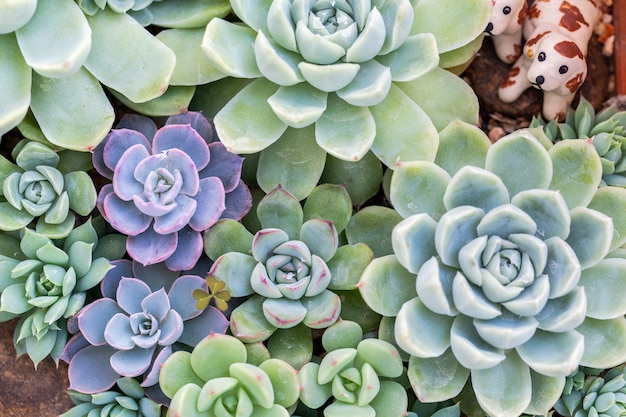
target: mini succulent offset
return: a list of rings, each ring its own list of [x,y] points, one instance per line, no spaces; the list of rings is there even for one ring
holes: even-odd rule
[[[100,146],[94,150],[93,163],[98,172],[113,182],[103,187],[98,196],[97,206],[104,217],[117,230],[128,235],[127,250],[132,258],[145,265],[163,262],[171,269],[180,271],[192,269],[202,254],[202,232],[210,227],[220,218],[241,219],[251,208],[251,195],[240,177],[243,158],[228,152],[220,142],[214,140],[211,124],[199,113],[190,112],[168,118],[166,125],[158,129],[148,117],[139,116],[126,118],[108,135]]]
[[[92,255],[97,245],[98,237],[91,223],[87,222],[74,229],[61,244],[50,239],[27,228],[22,230],[20,242],[9,243],[13,239],[7,235],[2,236],[4,249],[0,258],[0,321],[6,321],[15,317],[21,317],[15,329],[15,345],[19,354],[27,353],[36,365],[49,354],[57,362],[68,338],[66,320],[78,312],[85,304],[88,290],[99,284],[111,266],[108,260],[100,257],[96,258]]]
[[[359,287],[366,302],[375,311],[395,319],[394,340],[410,356],[408,376],[421,401],[442,401],[456,396],[465,387],[476,400],[489,416],[515,416],[523,413],[545,414],[559,397],[567,376],[581,366],[604,368],[625,362],[626,300],[622,295],[626,266],[626,259],[607,257],[608,253],[626,243],[623,221],[614,222],[626,199],[622,188],[604,187],[597,191],[602,172],[601,160],[590,143],[583,141],[562,141],[547,150],[527,131],[517,131],[489,148],[481,166],[467,165],[449,172],[430,162],[398,163],[390,184],[391,203],[405,219],[394,228],[392,235],[394,254],[373,260],[364,273]],[[385,285],[393,274],[396,286]],[[445,389],[439,385],[446,378]]]
[[[35,230],[39,233],[54,239],[65,238],[75,226],[76,218],[75,213],[82,216],[88,216],[96,206],[96,189],[89,175],[83,171],[62,172],[60,169],[64,162],[61,157],[70,158],[65,152],[58,153],[41,143],[24,140],[13,149],[13,155],[16,165],[0,155],[0,185],[2,189],[2,198],[0,198],[0,230],[7,231],[18,230],[36,221]]]
[[[227,329],[228,321],[221,312],[212,306],[200,311],[194,304],[192,296],[193,291],[206,288],[205,279],[195,275],[181,275],[168,269],[162,264],[144,267],[136,262],[121,260],[112,262],[114,266],[104,279],[101,286],[104,297],[90,303],[77,314],[75,322],[70,323],[71,328],[80,330],[67,345],[63,357],[69,364],[70,389],[89,394],[97,393],[111,388],[120,377],[140,377],[142,387],[152,387],[157,384],[161,365],[174,352],[176,344],[194,346],[211,332],[223,333]]]
[[[191,353],[182,351],[174,353],[163,365],[160,378],[160,384],[164,392],[171,400],[167,416],[204,417],[220,416],[227,417],[288,417],[291,413],[286,409],[292,406],[298,401],[299,389],[298,378],[295,369],[285,362],[277,359],[268,359],[257,365],[247,363],[248,355],[244,344],[232,336],[217,334],[211,334],[199,343]]]
[[[84,394],[74,391],[68,391],[68,394],[76,406],[64,413],[59,417],[91,417],[96,415],[102,417],[126,416],[127,417],[161,417],[161,405],[145,397],[144,389],[140,385],[135,378],[122,377],[116,383],[119,391],[115,390],[104,391],[94,394]]]

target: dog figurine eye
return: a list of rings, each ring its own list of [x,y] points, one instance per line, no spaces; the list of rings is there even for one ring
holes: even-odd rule
[[[568,72],[568,66],[564,65],[562,65],[561,67],[560,65],[559,72],[560,74],[564,74]]]
[[[503,9],[503,14],[506,15],[510,14],[511,12],[511,7],[509,6],[505,6]]]
[[[537,59],[540,61],[544,61],[546,59],[546,55],[545,52],[540,52]]]

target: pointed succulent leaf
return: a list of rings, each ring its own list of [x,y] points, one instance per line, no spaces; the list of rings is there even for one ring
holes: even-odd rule
[[[5,288],[0,296],[0,311],[20,315],[32,309],[33,307],[28,301],[25,295],[25,285],[22,283],[16,283]]]
[[[258,367],[267,374],[272,385],[274,394],[274,402],[285,407],[289,407],[297,402],[300,393],[297,372],[292,367],[282,360],[273,358],[265,361]]]
[[[285,232],[290,239],[298,239],[300,229],[303,222],[303,212],[298,200],[281,186],[278,186],[264,197],[259,203],[257,209],[257,215],[263,228],[277,228]]]
[[[191,417],[206,417],[207,413],[198,411],[197,404],[201,397],[201,387],[192,383],[188,383],[176,391],[171,396],[172,400],[168,409],[174,412],[179,413],[179,415],[183,415]]]
[[[425,74],[436,67],[439,62],[439,58],[436,41],[435,37],[430,33],[418,33],[408,37],[400,47],[387,54],[376,57],[376,61],[390,68],[392,80],[396,82],[405,82],[413,80]]]
[[[422,358],[415,356],[410,357],[408,365],[408,377],[410,382],[416,393],[422,401],[427,402],[444,401],[454,397],[460,393],[470,374],[470,370],[459,364],[451,350],[447,349],[443,354],[435,358]]]
[[[335,254],[338,248],[339,242],[337,231],[331,221],[319,219],[312,219],[305,222],[302,226],[300,233],[300,239],[305,243],[312,253],[320,257],[324,262],[328,262]]]
[[[219,377],[213,378],[206,382],[202,388],[197,402],[198,406],[198,410],[208,411],[216,405],[225,394],[231,393],[238,387],[238,382],[235,378],[223,376],[225,377]]]
[[[361,66],[353,63],[337,63],[329,65],[323,65],[302,61],[297,65],[306,81],[314,87],[325,92],[335,92],[349,85],[355,78]]]
[[[435,232],[437,224],[428,214],[421,213],[412,215],[406,218],[402,221],[393,229],[392,236],[392,244],[394,252],[399,262],[410,272],[417,274],[419,270],[426,261],[437,254],[434,244]]]
[[[414,298],[416,294],[415,289],[415,275],[406,270],[398,261],[394,254],[376,258],[367,266],[358,284],[359,291],[364,300],[370,308],[376,312],[385,316],[396,316],[403,307],[404,303]]]
[[[305,297],[302,299],[302,303],[307,312],[302,322],[308,327],[315,329],[321,329],[326,328],[334,323],[338,320],[341,310],[341,301],[338,295],[328,290],[325,290],[318,295],[311,297]]]
[[[365,244],[361,243],[350,245],[344,245],[338,248],[334,256],[327,264],[330,271],[331,279],[327,289],[334,290],[352,290],[357,288],[359,280],[368,264],[374,259],[374,255],[371,249]]]
[[[235,338],[231,336],[216,333],[212,333],[196,346],[190,356],[190,364],[196,374],[205,381],[229,375],[229,370],[232,364],[239,363],[245,363],[247,356],[245,346]]]
[[[626,302],[623,297],[622,290],[624,282],[626,263],[626,259],[603,259],[593,266],[583,270],[578,284],[584,287],[588,303],[587,306],[587,317],[604,320],[606,319],[615,318],[626,315]]]
[[[292,300],[285,298],[268,298],[263,303],[263,313],[265,318],[273,327],[286,329],[293,327],[298,324],[301,323],[307,314],[307,309],[305,308],[300,300]]]
[[[87,216],[95,208],[97,196],[95,188],[91,179],[87,173],[83,171],[75,171],[64,175],[65,189],[67,191],[69,200],[69,208],[82,216]]]
[[[301,83],[304,79],[298,67],[298,63],[303,59],[300,55],[290,50],[285,49],[277,43],[274,39],[270,39],[261,31],[256,36],[254,43],[254,52],[259,71],[269,80],[282,86],[292,86]]]
[[[584,350],[584,339],[581,334],[573,330],[567,332],[557,333],[546,332],[538,329],[537,331],[529,341],[517,347],[516,350],[522,360],[535,371],[543,375],[555,377],[564,377],[569,375],[576,371]]]
[[[152,24],[163,27],[178,28],[193,28],[204,27],[213,17],[223,17],[232,11],[228,0],[214,0],[208,3],[202,0],[193,0],[187,1],[184,8],[176,7],[178,5],[168,2],[154,2],[150,4],[149,10],[152,15]]]
[[[341,184],[345,188],[351,199],[353,205],[360,208],[366,201],[375,195],[379,190],[383,175],[381,161],[370,151],[360,161],[344,161],[327,155],[324,171],[320,179],[320,183],[334,184]],[[339,231],[343,229],[336,220],[334,221]]]
[[[540,415],[547,413],[554,405],[563,393],[565,382],[565,377],[552,377],[540,374],[531,369],[532,393],[531,402],[524,412],[525,414]]]
[[[450,334],[454,318],[434,313],[429,310],[419,298],[416,297],[411,300],[403,304],[397,315],[394,332],[396,341],[400,348],[406,352],[414,356],[425,357],[436,357],[442,355],[450,345]]]
[[[321,362],[318,370],[317,381],[320,384],[327,384],[341,372],[346,369],[352,367],[355,358],[358,350],[349,348],[344,348],[328,352]]]
[[[408,400],[405,389],[398,383],[394,381],[381,380],[380,383],[380,390],[378,394],[369,404],[375,411],[377,417],[390,417],[396,415],[405,415],[408,404]]]
[[[110,356],[116,352],[116,350],[106,345],[104,346],[88,346],[80,350],[73,357],[68,368],[68,372],[70,383],[69,389],[76,390],[85,393],[93,394],[99,392],[105,391],[113,386],[119,377],[118,373],[114,371],[110,364]]]
[[[7,2],[3,7],[2,19],[0,19],[0,33],[5,34],[13,32],[24,25],[30,20],[35,12],[37,5],[37,0],[27,0],[21,1],[13,1],[10,3]]]
[[[444,206],[443,197],[450,180],[448,173],[433,163],[424,161],[417,161],[397,164],[392,177],[390,188],[390,194],[392,205],[402,217],[406,218],[413,214],[424,213],[437,220],[447,211]]]
[[[491,144],[485,132],[476,126],[464,122],[460,120],[454,120],[439,133],[439,144],[435,161],[437,165],[443,168],[452,176],[458,172],[463,166],[468,165],[484,168],[487,152]]]
[[[230,328],[233,335],[247,343],[253,343],[266,340],[276,331],[276,327],[269,323],[263,313],[263,305],[265,298],[255,295],[233,310],[230,320]]]
[[[435,256],[424,263],[417,276],[416,285],[416,290],[418,295],[424,304],[433,312],[449,316],[456,316],[459,312],[455,305],[453,298],[453,284],[455,276],[458,271],[440,263]]]
[[[576,207],[570,211],[571,217],[571,228],[570,233],[566,240],[576,254],[582,268],[584,269],[594,265],[606,256],[609,251],[612,240],[613,224],[611,218],[600,212],[582,207]]]
[[[211,260],[215,260],[227,252],[233,252],[248,253],[252,245],[253,235],[240,223],[234,220],[228,219],[224,219],[219,221],[204,233],[204,250]]]
[[[378,376],[383,377],[395,378],[401,376],[403,369],[402,361],[397,349],[389,343],[379,339],[364,339],[357,345],[357,355],[355,359],[355,365],[358,369],[363,363],[368,363],[373,369]]]
[[[235,77],[242,78],[256,78],[262,76],[257,65],[255,59],[254,47],[256,32],[250,28],[229,22],[222,19],[217,18],[212,20],[206,27],[202,43],[202,47],[212,66],[222,73]]]
[[[577,287],[563,296],[548,300],[543,310],[534,317],[540,322],[538,328],[552,332],[563,332],[577,328],[583,321],[585,317],[587,309],[587,300],[585,292],[582,287]]]
[[[0,228],[5,231],[11,231],[21,229],[30,224],[34,217],[24,210],[19,210],[17,209],[7,202],[0,202]]]
[[[379,104],[387,95],[392,83],[392,77],[390,69],[386,66],[380,64],[375,60],[371,60],[360,65],[359,71],[352,82],[345,87],[337,91],[337,95],[346,102],[354,106],[373,106]]]
[[[237,379],[242,386],[246,391],[253,403],[264,408],[270,408],[274,403],[274,392],[272,382],[266,372],[260,368],[243,362],[230,364],[229,371],[230,376]]]
[[[483,340],[474,327],[471,318],[463,315],[458,315],[454,320],[449,336],[451,349],[459,363],[465,367],[473,370],[486,369],[497,367],[501,362],[505,360],[505,354],[503,350],[495,347]]]
[[[611,246],[611,251],[626,243],[626,219],[621,215],[623,208],[626,203],[626,189],[615,187],[600,187],[596,192],[588,206],[588,208],[598,211],[607,215],[612,218],[614,228]]]
[[[484,212],[482,209],[470,206],[460,206],[448,211],[440,220],[435,235],[435,245],[437,252],[441,258],[441,262],[448,266],[459,267],[458,253],[464,245],[474,239],[480,234],[477,230],[479,223],[483,224]]]
[[[140,103],[134,102],[112,89],[108,91],[117,99],[132,110],[147,116],[167,116],[187,111],[191,100],[196,90],[196,86],[176,86],[170,85],[163,94],[151,100]]]
[[[341,233],[349,221],[352,214],[352,203],[345,187],[332,184],[322,184],[314,189],[308,196],[303,207],[304,220],[318,219],[322,219],[331,221],[338,233]]]
[[[599,320],[591,318],[586,318],[584,322],[575,329],[585,337],[585,350],[579,365],[593,368],[602,369],[606,369],[623,363],[626,359],[626,353],[623,348],[626,338],[626,318],[620,316],[619,318],[604,320]]]
[[[35,13],[27,23],[15,32],[24,58],[29,65],[42,76],[54,78],[67,76],[77,71],[83,64],[92,47],[91,31],[85,16],[75,2],[68,0],[64,0],[54,4],[47,2],[38,3]]]
[[[327,98],[328,94],[317,89],[306,83],[301,83],[293,86],[282,86],[277,90],[275,94],[268,98],[268,102],[275,114],[279,118],[286,124],[291,127],[300,128],[310,125],[319,119],[326,109],[327,105]]]
[[[319,384],[318,379],[320,365],[313,362],[309,362],[300,369],[298,373],[298,378],[300,386],[301,386],[300,399],[306,406],[313,408],[319,408],[332,396],[331,385],[330,383]]]
[[[31,80],[31,72],[22,55],[13,33],[0,34],[0,77],[3,87],[2,94],[5,98],[0,105],[0,135],[2,135],[17,125],[24,117],[27,113],[30,102]],[[34,5],[37,2],[29,2]],[[4,26],[1,22],[0,26]]]
[[[280,138],[262,151],[259,159],[257,171],[257,182],[264,191],[268,193],[279,185],[299,200],[306,198],[317,184],[324,168],[326,153],[315,141],[315,136],[312,125],[301,129],[288,128]]]
[[[184,351],[176,351],[165,361],[159,374],[159,384],[164,393],[170,398],[173,398],[175,393],[187,384],[198,386],[198,388],[205,383],[194,371],[190,363],[191,353]]]
[[[370,108],[376,124],[376,136],[371,147],[372,151],[386,165],[393,168],[395,164],[404,161],[413,161],[418,160],[433,161],[437,150],[438,142],[437,130],[424,110],[399,88],[394,84],[384,100],[380,103]],[[398,118],[414,121],[410,124],[397,123]]]
[[[254,292],[250,284],[250,278],[257,263],[257,261],[249,255],[237,252],[229,252],[216,259],[209,273],[219,280],[225,282],[232,296],[239,297],[248,295]]]
[[[462,206],[471,206],[483,209],[485,212],[509,202],[509,194],[505,186],[500,177],[484,169],[472,166],[465,166],[458,171],[450,181],[446,189],[443,199],[445,206],[448,210]]]
[[[555,236],[564,239],[569,235],[570,229],[570,217],[568,208],[565,201],[560,193],[555,191],[534,189],[534,190],[523,191],[517,194],[512,198],[511,203],[522,210],[529,215],[537,225],[536,235],[546,240]]]

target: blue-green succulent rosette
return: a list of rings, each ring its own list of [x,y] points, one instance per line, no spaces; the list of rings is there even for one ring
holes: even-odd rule
[[[528,131],[517,131],[489,147],[484,133],[477,133],[475,128],[456,123],[456,141],[444,141],[436,157],[440,165],[423,161],[397,164],[391,181],[390,194],[392,205],[405,218],[392,231],[393,254],[375,259],[365,271],[358,286],[368,306],[385,317],[380,325],[409,356],[408,377],[421,402],[443,401],[461,395],[461,407],[471,414],[472,402],[492,417],[547,413],[562,393],[566,376],[574,372],[579,365],[604,369],[626,361],[626,300],[622,295],[626,280],[626,260],[610,253],[626,242],[625,224],[622,220],[626,194],[620,187],[599,187],[603,166],[592,144],[585,141],[564,141],[552,146],[549,142],[543,145]],[[457,152],[465,146],[472,150],[462,155]]]
[[[202,47],[210,64],[225,75],[246,80],[243,84],[228,78],[228,82],[208,85],[210,103],[204,103],[201,96],[193,103],[207,112],[214,102],[224,103],[215,116],[216,129],[228,149],[236,153],[254,153],[263,151],[260,170],[278,164],[285,166],[301,155],[307,159],[305,167],[317,166],[310,177],[319,179],[327,153],[343,161],[360,161],[369,150],[390,167],[399,160],[432,160],[437,149],[437,130],[456,117],[471,123],[477,122],[477,100],[470,88],[457,76],[439,67],[441,54],[450,54],[467,61],[488,20],[491,8],[488,2],[476,1],[464,2],[462,10],[452,1],[368,0],[283,0],[273,1],[237,0],[230,3],[241,23],[215,18],[206,27]],[[433,26],[432,20],[449,21],[445,28]],[[261,178],[261,186],[267,193],[276,186],[263,183]],[[289,175],[284,175],[282,184],[289,192],[294,190],[287,186]]]

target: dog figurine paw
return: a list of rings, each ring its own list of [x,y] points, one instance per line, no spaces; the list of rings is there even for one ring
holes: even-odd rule
[[[495,50],[498,57],[501,61],[510,64],[516,61],[521,54],[522,48],[522,40],[523,24],[528,14],[528,5],[527,0],[492,0],[493,7],[490,20],[485,29],[484,33],[492,38]]]
[[[542,113],[545,118],[563,120],[568,109],[578,89],[587,76],[587,64],[586,59],[588,44],[594,28],[601,16],[600,10],[594,0],[535,0],[529,11],[529,16],[524,23],[523,30],[526,41],[521,55],[513,65],[499,89],[498,94],[500,99],[505,102],[513,102],[530,86],[543,91],[543,100]]]

